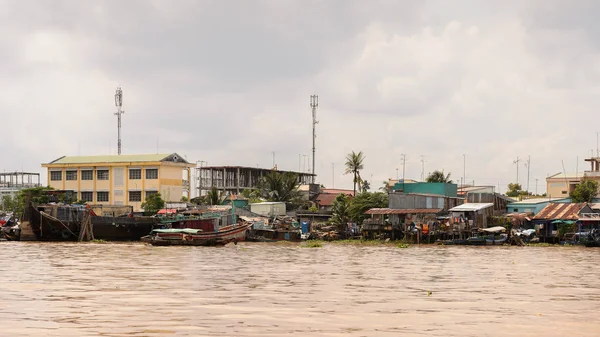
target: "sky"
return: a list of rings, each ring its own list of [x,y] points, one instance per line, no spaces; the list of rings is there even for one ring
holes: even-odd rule
[[[366,157],[361,175],[377,189],[386,179],[402,178],[402,154],[406,154],[404,177],[418,180],[434,170],[444,170],[454,181],[496,186],[503,193],[507,184],[518,180],[526,189],[529,170],[529,191],[543,193],[547,175],[590,169],[584,159],[597,152],[600,81],[600,1],[531,0],[527,1],[397,1],[306,0],[296,1],[189,1],[130,0],[126,1],[0,0],[0,107],[2,126],[0,137],[0,170],[40,172],[47,179],[41,164],[65,155],[100,155],[117,153],[117,121],[114,94],[117,85],[123,89],[122,153],[178,153],[191,162],[204,161],[210,165],[273,166],[273,156],[279,169],[308,171],[312,153],[312,118],[309,95],[318,94],[316,153],[316,181],[328,187],[352,188],[352,176],[343,174],[346,153],[362,151]]]

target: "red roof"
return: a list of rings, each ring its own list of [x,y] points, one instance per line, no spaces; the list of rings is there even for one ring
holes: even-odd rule
[[[584,203],[549,203],[547,206],[534,216],[534,219],[549,220],[579,220],[579,212],[588,204]]]
[[[335,199],[338,195],[342,194],[344,193],[334,193],[336,194],[330,193],[321,193],[316,197],[315,201],[321,206],[332,206]]]
[[[338,195],[343,193],[344,194],[350,195],[352,196],[354,195],[354,191],[353,190],[337,189],[322,189],[322,193],[327,194],[333,194]]]
[[[439,209],[401,209],[379,208],[373,208],[366,211],[365,214],[381,215],[398,214],[436,214],[442,211]]]

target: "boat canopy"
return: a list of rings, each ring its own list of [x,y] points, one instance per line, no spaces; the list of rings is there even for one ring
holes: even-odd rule
[[[202,231],[201,229],[185,228],[181,229],[154,229],[153,232],[158,233],[173,233],[192,234],[197,234]]]
[[[495,226],[497,227],[486,228],[482,229],[482,231],[489,232],[502,232],[506,230],[506,228],[501,226]]]

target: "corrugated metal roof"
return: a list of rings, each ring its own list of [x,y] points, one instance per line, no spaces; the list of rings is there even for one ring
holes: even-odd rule
[[[436,214],[442,211],[439,209],[401,209],[379,208],[373,208],[366,211],[365,214],[379,215],[400,214]]]
[[[467,212],[478,211],[486,208],[493,207],[494,203],[465,203],[450,209],[449,211],[458,212]]]
[[[578,213],[586,206],[586,203],[550,203],[543,209],[539,213],[535,215],[533,219],[536,220],[575,220],[579,219]]]
[[[50,164],[77,164],[100,163],[113,163],[136,162],[152,162],[161,161],[174,154],[126,154],[124,155],[108,155],[86,156],[64,156],[49,163]],[[179,160],[184,160],[181,156],[177,156]]]
[[[566,198],[532,198],[530,199],[525,199],[521,201],[518,201],[512,202],[508,205],[519,205],[536,204],[561,200],[568,199]]]

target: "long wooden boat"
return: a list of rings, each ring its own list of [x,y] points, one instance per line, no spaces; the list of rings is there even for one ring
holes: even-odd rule
[[[247,223],[225,226],[215,231],[207,232],[200,229],[183,228],[179,229],[155,229],[148,235],[141,238],[142,241],[156,246],[168,246],[172,245],[189,246],[211,246],[224,245],[231,242],[236,243],[245,240],[247,231],[252,224]]]
[[[45,241],[74,241],[78,239],[85,208],[66,205],[42,205],[36,206],[30,203],[29,210],[30,217],[29,221],[33,232],[38,240]],[[110,241],[135,241],[146,235],[156,228],[158,223],[157,219],[153,217],[141,216],[121,216],[117,217],[103,216],[97,216],[94,213],[90,218],[94,238]]]

